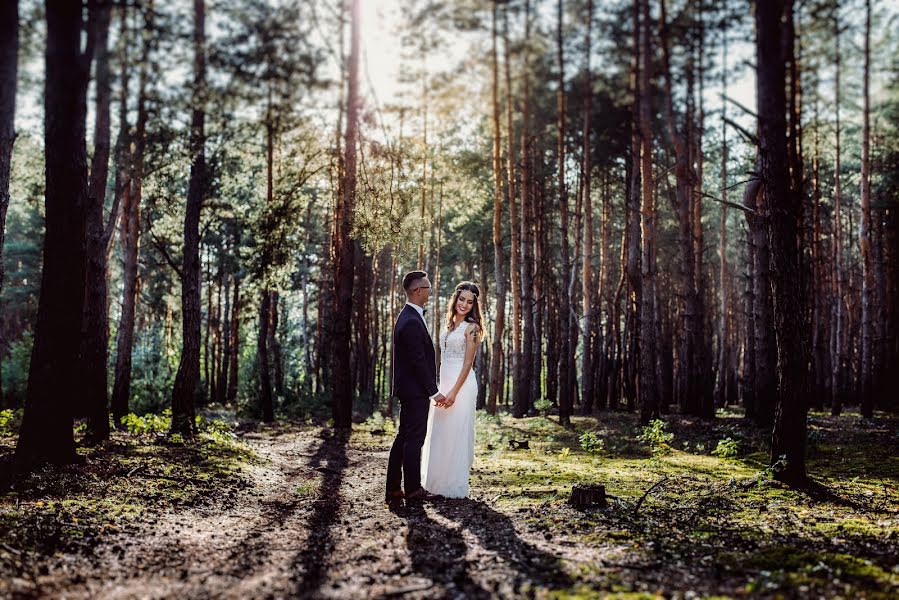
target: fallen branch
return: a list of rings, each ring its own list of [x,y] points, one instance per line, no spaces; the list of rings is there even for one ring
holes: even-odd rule
[[[383,597],[403,596],[410,593],[428,590],[434,586],[433,582],[429,582],[425,584],[410,585],[383,593]]]
[[[670,478],[666,476],[659,481],[653,485],[648,489],[646,491],[637,502],[633,511],[633,516],[636,516],[640,508],[647,497],[651,492],[662,484]]]

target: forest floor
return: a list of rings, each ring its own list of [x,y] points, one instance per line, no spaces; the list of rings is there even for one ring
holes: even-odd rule
[[[472,476],[472,498],[388,510],[383,503],[385,467],[394,423],[373,418],[344,436],[310,423],[238,426],[235,437],[214,431],[194,443],[118,432],[102,447],[82,450],[84,463],[23,476],[0,475],[0,597],[130,598],[287,597],[356,598],[501,598],[804,597],[895,598],[899,593],[899,420],[812,415],[809,466],[816,484],[804,491],[789,490],[772,479],[762,433],[730,414],[710,422],[667,416],[673,438],[657,431],[653,457],[632,415],[614,413],[575,420],[576,431],[561,429],[553,416],[524,419],[478,417],[478,444]],[[608,508],[578,511],[566,502],[575,483],[601,483],[613,497]],[[0,438],[0,469],[13,450],[15,438]],[[579,435],[594,432],[593,453],[582,450]],[[511,450],[509,440],[528,441],[528,449]]]

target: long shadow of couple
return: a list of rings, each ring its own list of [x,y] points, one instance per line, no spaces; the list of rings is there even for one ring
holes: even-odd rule
[[[526,542],[519,537],[510,518],[491,508],[485,502],[469,499],[445,500],[429,504],[438,514],[459,526],[449,527],[431,517],[421,503],[411,504],[395,512],[407,520],[409,529],[407,540],[412,569],[420,575],[446,588],[447,596],[463,595],[467,598],[477,597],[505,596],[522,593],[529,587],[568,588],[572,583],[570,578],[564,571],[558,557],[545,552]],[[494,559],[505,567],[494,569],[497,574],[483,578],[488,580],[480,583],[473,580],[470,567],[473,559],[467,556],[468,550],[462,533],[467,530],[471,532],[486,551],[496,554]],[[508,569],[514,572],[510,581]]]

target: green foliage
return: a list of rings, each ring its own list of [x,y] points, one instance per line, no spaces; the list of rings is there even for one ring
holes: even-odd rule
[[[197,431],[210,439],[214,442],[220,444],[231,444],[236,442],[238,436],[234,433],[232,424],[225,420],[221,419],[209,419],[198,414],[195,419]]]
[[[542,412],[547,410],[552,407],[552,403],[548,398],[542,397],[535,401],[534,405],[537,410]]]
[[[597,436],[594,432],[584,432],[579,438],[580,445],[583,450],[591,453],[600,452],[605,450],[605,441]]]
[[[122,423],[131,435],[136,435],[152,434],[161,435],[167,434],[171,426],[171,409],[166,409],[160,414],[149,413],[142,416],[131,413],[122,418]],[[218,444],[231,444],[237,439],[231,424],[221,419],[209,419],[201,415],[196,415],[195,420],[197,431],[205,437]],[[173,434],[167,439],[172,444],[184,444],[184,438],[178,434]]]
[[[651,421],[649,425],[643,427],[641,433],[637,436],[637,440],[648,447],[652,456],[656,457],[670,454],[672,449],[670,445],[674,438],[674,434],[667,431],[667,423],[659,419]]]
[[[16,415],[11,409],[8,409],[0,411],[0,437],[5,437],[14,435],[15,431],[13,426],[16,420]]]
[[[728,436],[718,441],[717,446],[713,449],[711,453],[721,458],[733,458],[739,453],[740,447],[740,442]]]
[[[392,419],[385,418],[381,412],[377,411],[369,416],[363,424],[362,428],[368,431],[373,435],[384,435],[390,437],[396,436],[396,422]]]
[[[1,373],[5,403],[11,407],[24,406],[31,352],[33,341],[33,334],[29,332],[24,332],[19,340],[14,341],[9,344],[9,354],[3,359]]]
[[[139,416],[133,413],[127,415],[121,419],[121,422],[132,435],[155,434],[164,434],[171,428],[171,409],[166,409],[160,414],[149,413],[143,416]]]
[[[767,467],[758,473],[757,478],[757,485],[761,486],[765,483],[772,481],[777,473],[785,468],[787,464],[787,460],[786,455],[780,455],[777,461]]]
[[[162,328],[157,326],[138,335],[132,355],[132,375],[130,409],[138,414],[163,412],[169,402],[169,396],[177,366],[173,368],[168,362]]]

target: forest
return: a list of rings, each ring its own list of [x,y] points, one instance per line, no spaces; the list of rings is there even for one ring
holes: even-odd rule
[[[0,597],[430,597],[490,598],[895,597],[899,592],[899,228],[899,5],[886,0],[8,0],[0,3]],[[389,510],[379,502],[401,407],[391,392],[395,322],[405,303],[403,275],[425,270],[432,285],[425,318],[434,340],[447,323],[457,283],[476,282],[485,335],[476,353],[476,441],[470,498]]]

